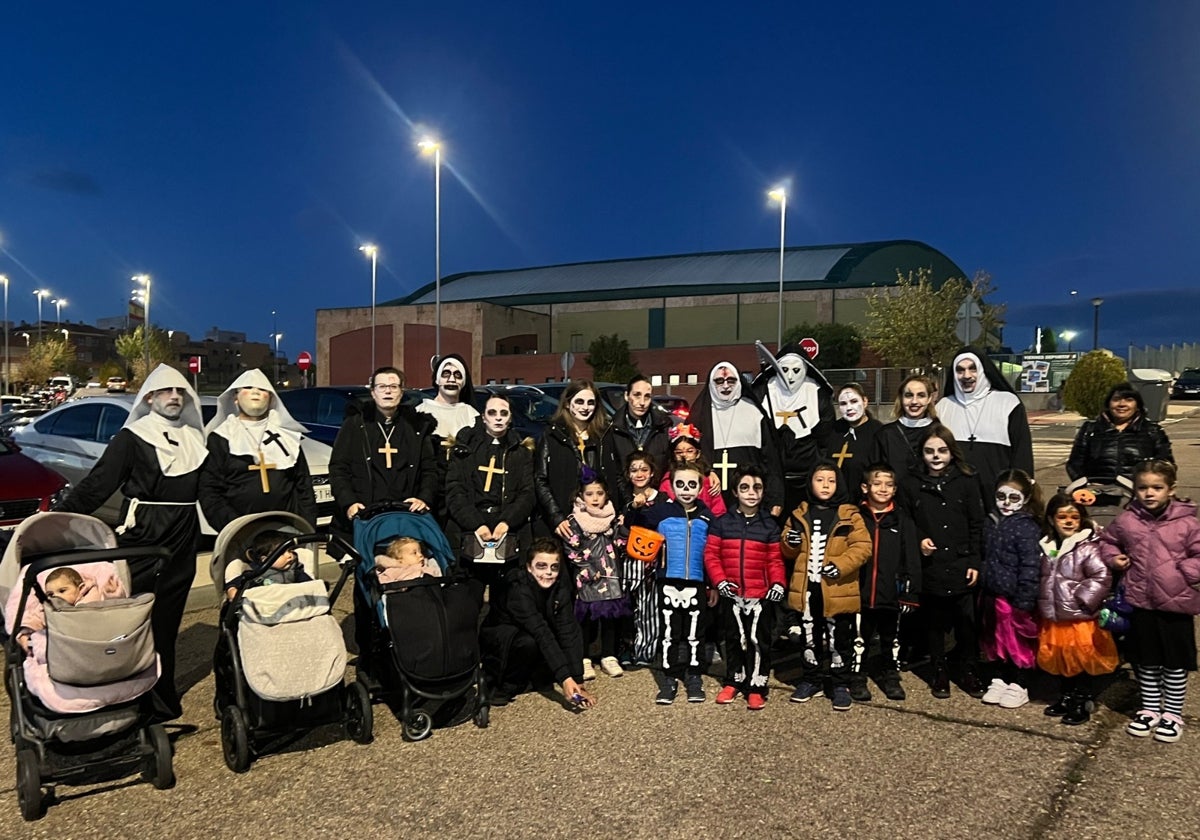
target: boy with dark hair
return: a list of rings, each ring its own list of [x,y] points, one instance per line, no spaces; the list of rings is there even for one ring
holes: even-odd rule
[[[900,615],[916,609],[920,587],[920,560],[915,527],[911,519],[895,502],[896,478],[893,467],[879,462],[868,467],[862,476],[862,516],[872,540],[872,555],[860,571],[861,612],[860,631],[865,649],[851,677],[850,690],[852,700],[865,703],[871,699],[867,684],[866,659],[873,635],[879,634],[882,669],[878,682],[888,700],[903,701],[906,695],[901,685],[895,650]]]

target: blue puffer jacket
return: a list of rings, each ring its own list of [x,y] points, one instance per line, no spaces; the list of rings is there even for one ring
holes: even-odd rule
[[[989,516],[985,526],[985,554],[983,584],[985,590],[1008,601],[1013,607],[1030,613],[1036,608],[1041,572],[1041,530],[1031,514],[1023,510],[1007,517]]]
[[[689,515],[678,501],[664,500],[639,510],[633,523],[652,529],[663,535],[665,543],[656,565],[657,577],[703,581],[705,577],[704,552],[712,515],[702,502],[697,502],[697,507]]]

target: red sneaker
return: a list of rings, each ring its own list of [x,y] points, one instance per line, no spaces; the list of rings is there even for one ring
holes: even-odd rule
[[[747,698],[747,708],[750,710],[760,710],[764,708],[766,703],[766,700],[764,695],[756,693],[750,693]]]
[[[735,686],[728,685],[722,687],[716,697],[715,702],[722,705],[729,704],[733,702],[738,692]]]

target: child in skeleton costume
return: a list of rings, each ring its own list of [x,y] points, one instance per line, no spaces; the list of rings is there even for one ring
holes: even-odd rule
[[[432,432],[434,447],[437,456],[439,499],[435,509],[438,523],[445,529],[448,519],[443,492],[446,484],[447,466],[451,458],[451,450],[460,431],[473,427],[480,413],[473,405],[473,389],[470,373],[463,358],[457,354],[447,354],[436,363],[431,385],[438,391],[434,397],[424,399],[416,408],[417,414],[428,415],[436,424]]]
[[[872,542],[861,514],[853,505],[847,504],[841,476],[835,465],[828,461],[815,464],[809,480],[809,501],[802,501],[791,513],[783,529],[782,554],[796,562],[789,586],[788,600],[791,607],[802,614],[806,646],[801,678],[791,697],[792,702],[806,702],[821,691],[821,666],[827,653],[830,657],[833,709],[847,711],[851,705],[849,687],[856,632],[856,617],[861,605],[859,570],[871,558]]]
[[[943,398],[936,404],[939,421],[950,429],[961,446],[966,460],[976,471],[984,488],[993,488],[999,473],[1010,469],[1020,469],[1031,475],[1035,474],[1030,428],[1025,408],[1009,383],[1004,379],[996,365],[982,352],[968,346],[957,352],[947,373]]]
[[[89,473],[55,509],[66,512],[93,513],[117,490],[122,491],[124,522],[117,530],[119,546],[160,546],[169,549],[171,557],[156,574],[154,560],[131,562],[132,593],[153,591],[156,596],[151,620],[156,649],[161,659],[161,676],[154,689],[158,717],[171,720],[182,713],[175,685],[175,643],[191,583],[195,575],[196,549],[199,527],[196,505],[201,467],[208,454],[205,448],[199,398],[181,373],[163,363],[149,375],[139,392],[126,422]]]
[[[663,633],[654,669],[659,691],[655,701],[662,706],[675,702],[678,679],[683,678],[688,702],[704,702],[705,696],[702,681],[702,643],[709,604],[705,583],[703,555],[712,517],[700,498],[702,477],[694,465],[675,461],[670,471],[675,500],[660,499],[652,506],[640,509],[634,514],[632,524],[649,528],[665,537],[658,561],[656,591],[663,622]]]
[[[733,471],[740,466],[755,466],[762,470],[765,477],[765,495],[762,506],[772,515],[780,515],[784,501],[783,477],[772,423],[752,397],[743,393],[742,378],[737,368],[730,362],[722,361],[713,367],[708,376],[707,387],[696,399],[689,420],[701,431],[701,452],[720,480],[726,509],[736,506],[731,479]]]
[[[219,398],[216,413],[206,428],[209,455],[200,476],[199,498],[203,512],[210,525],[218,531],[238,517],[246,514],[281,510],[296,514],[315,526],[317,514],[310,473],[301,445],[301,436],[308,431],[292,417],[263,373],[255,368],[239,376]]]
[[[724,615],[727,668],[723,687],[715,699],[718,704],[732,703],[739,691],[746,697],[749,710],[760,710],[765,704],[771,661],[771,646],[774,606],[784,599],[786,578],[779,545],[780,533],[778,523],[760,508],[764,488],[761,473],[753,467],[740,468],[734,477],[738,508],[712,522],[705,546],[705,570],[721,597],[718,603]]]
[[[840,417],[829,424],[822,424],[821,448],[825,457],[835,462],[842,472],[851,502],[857,505],[862,499],[861,487],[865,471],[875,450],[875,438],[883,425],[867,411],[867,399],[863,388],[856,383],[848,383],[837,390],[836,399]]]
[[[805,495],[806,479],[813,465],[820,456],[820,445],[834,419],[832,389],[819,370],[814,367],[797,344],[784,345],[776,358],[761,342],[756,342],[756,349],[762,362],[761,370],[751,386],[754,397],[766,413],[774,433],[781,462],[784,491],[783,511],[792,510]]]

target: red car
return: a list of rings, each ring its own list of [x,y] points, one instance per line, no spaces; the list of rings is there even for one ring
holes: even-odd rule
[[[62,498],[69,486],[68,482],[58,473],[21,453],[18,447],[10,441],[0,439],[0,528],[14,527],[25,518],[39,511],[45,511]]]

